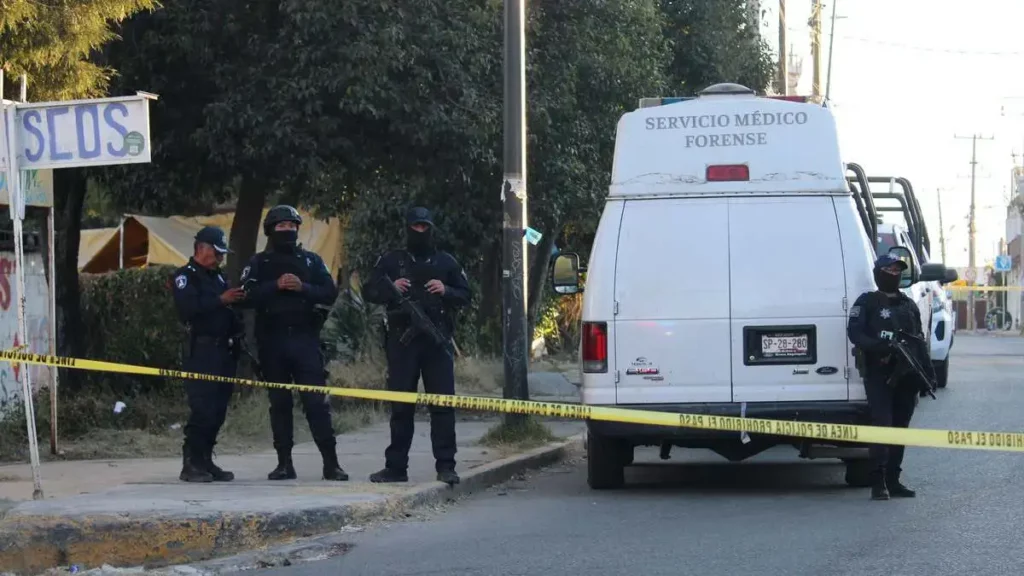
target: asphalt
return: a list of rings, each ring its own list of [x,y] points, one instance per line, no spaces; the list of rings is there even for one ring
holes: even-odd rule
[[[845,487],[842,464],[832,461],[800,461],[790,448],[772,452],[732,465],[709,453],[677,451],[669,463],[661,463],[653,450],[638,451],[639,466],[628,470],[626,490],[594,493],[585,486],[584,460],[578,458],[482,493],[416,521],[404,521],[333,536],[322,548],[333,558],[260,571],[258,576],[371,575],[490,575],[560,574],[731,575],[739,574],[933,576],[972,574],[1019,574],[1024,563],[1024,501],[1017,493],[1024,484],[1024,455],[945,449],[909,448],[905,464],[905,481],[920,492],[917,499],[872,502],[866,490]],[[954,347],[949,387],[938,394],[938,400],[921,400],[914,427],[1019,431],[1024,411],[1024,338],[960,335]]]

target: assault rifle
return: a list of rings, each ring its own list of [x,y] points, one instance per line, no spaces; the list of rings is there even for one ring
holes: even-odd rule
[[[417,302],[402,293],[394,284],[393,280],[386,273],[382,278],[383,282],[387,284],[387,288],[398,302],[400,309],[409,315],[411,324],[400,337],[399,341],[405,346],[414,337],[419,334],[426,334],[435,344],[444,346],[446,350],[454,356],[456,352],[451,342],[437,327],[426,314]]]
[[[897,329],[883,334],[890,342],[893,352],[893,357],[896,361],[896,367],[888,382],[891,387],[900,379],[909,376],[915,379],[921,396],[927,394],[935,399],[933,391],[936,387],[931,378],[928,371],[922,366],[919,360],[920,353],[924,348],[924,340],[920,337]]]

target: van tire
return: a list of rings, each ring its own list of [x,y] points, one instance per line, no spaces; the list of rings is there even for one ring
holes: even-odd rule
[[[591,489],[600,490],[621,488],[625,484],[624,471],[628,455],[627,449],[631,448],[628,444],[622,441],[602,437],[588,433],[587,438],[587,482]]]
[[[872,482],[871,474],[873,470],[873,461],[865,459],[846,461],[845,481],[848,486],[861,488],[866,487],[870,487]]]
[[[938,388],[946,388],[948,379],[949,359],[938,362],[934,362],[933,365],[936,377],[936,384]]]

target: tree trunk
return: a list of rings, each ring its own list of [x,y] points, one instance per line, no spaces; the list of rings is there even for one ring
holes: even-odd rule
[[[56,244],[55,256],[57,320],[57,349],[59,355],[81,357],[84,353],[83,327],[78,269],[81,223],[87,186],[85,171],[79,168],[53,170],[54,189]],[[72,393],[82,389],[84,382],[81,371],[61,369],[59,375],[62,389]]]
[[[552,250],[557,236],[555,232],[560,227],[556,226],[543,236],[541,241],[536,247],[529,263],[527,320],[528,324],[528,334],[532,345],[535,327],[544,297]]]
[[[261,218],[267,194],[266,186],[261,182],[254,182],[250,177],[244,177],[241,183],[239,195],[230,232],[229,246],[232,251],[228,265],[228,272],[229,282],[233,285],[237,285],[242,271],[254,254],[256,248],[258,235],[260,231]]]

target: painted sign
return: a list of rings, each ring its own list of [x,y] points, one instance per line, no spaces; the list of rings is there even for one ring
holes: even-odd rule
[[[24,194],[27,206],[42,207],[53,207],[53,177],[52,170],[33,170],[25,172],[25,181],[22,190]],[[10,201],[10,189],[7,179],[9,173],[5,170],[0,172],[0,205],[8,205]]]
[[[18,103],[15,122],[17,163],[20,170],[140,163],[151,162],[151,148],[149,124],[149,102],[154,96],[141,93],[136,96],[57,102],[33,103]]]
[[[28,351],[46,355],[50,351],[49,290],[44,271],[44,259],[41,253],[25,254],[26,316]],[[22,345],[18,332],[17,308],[16,301],[15,258],[13,252],[0,251],[0,349],[11,349]],[[0,363],[0,419],[8,406],[21,401],[22,383],[26,370],[31,370],[31,381],[36,391],[43,384],[51,381],[49,367],[20,365],[16,367],[9,363]]]
[[[1012,261],[1009,255],[1000,255],[995,258],[994,267],[996,271],[1003,272],[1010,271],[1012,266]]]

